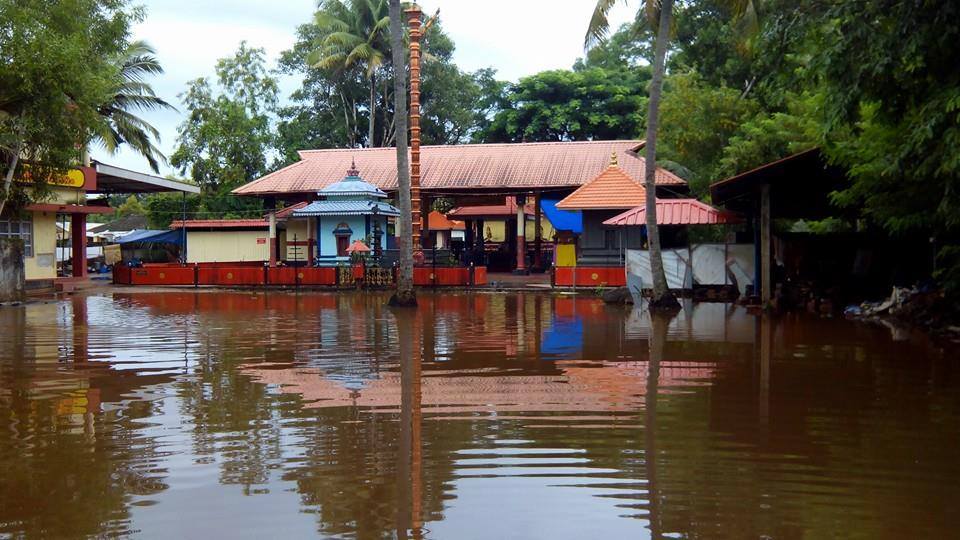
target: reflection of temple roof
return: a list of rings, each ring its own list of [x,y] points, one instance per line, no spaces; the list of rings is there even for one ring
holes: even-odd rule
[[[421,380],[422,402],[426,412],[440,413],[495,412],[635,412],[643,405],[648,364],[577,361],[556,362],[563,372],[556,375],[523,374],[499,375],[488,370],[458,371],[451,377],[445,372],[425,372]],[[345,385],[341,377],[333,379],[319,369],[304,367],[274,368],[251,364],[242,370],[260,383],[280,385],[283,392],[300,394],[310,407],[328,407],[357,406],[393,410],[400,406],[401,377],[398,372],[386,372],[376,379],[367,382],[366,387],[358,395]],[[664,362],[660,368],[658,385],[663,390],[672,387],[694,386],[714,374],[713,364],[685,362]]]

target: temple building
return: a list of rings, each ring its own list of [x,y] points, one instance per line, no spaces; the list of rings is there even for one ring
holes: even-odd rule
[[[345,178],[321,189],[317,194],[324,199],[312,202],[294,210],[288,222],[286,238],[288,246],[292,238],[291,230],[304,231],[303,238],[315,247],[315,254],[311,259],[322,265],[334,265],[350,261],[348,248],[357,240],[372,249],[376,256],[392,246],[392,242],[388,242],[388,237],[392,237],[393,226],[387,221],[400,215],[398,209],[384,201],[388,196],[385,192],[360,177],[356,166],[353,162]]]

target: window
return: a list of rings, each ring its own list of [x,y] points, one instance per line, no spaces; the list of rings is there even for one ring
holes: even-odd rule
[[[0,217],[0,238],[18,238],[22,240],[24,244],[24,253],[25,257],[33,257],[33,228],[31,219],[27,217],[23,219],[15,219],[7,217]]]

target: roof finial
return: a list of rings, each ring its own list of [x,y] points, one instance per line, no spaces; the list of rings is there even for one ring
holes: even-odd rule
[[[348,176],[357,177],[359,176],[359,172],[356,167],[355,162],[355,158],[352,157],[352,161],[350,169],[348,169],[347,174]]]
[[[618,166],[618,160],[616,151],[612,151],[610,161],[610,166]]]

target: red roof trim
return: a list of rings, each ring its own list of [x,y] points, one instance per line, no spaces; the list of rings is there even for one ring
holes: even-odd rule
[[[176,220],[170,223],[170,229],[176,229],[185,228],[189,229],[212,228],[218,229],[241,228],[253,228],[257,229],[270,227],[268,221],[257,219],[245,219],[213,220],[209,219],[207,220]]]

